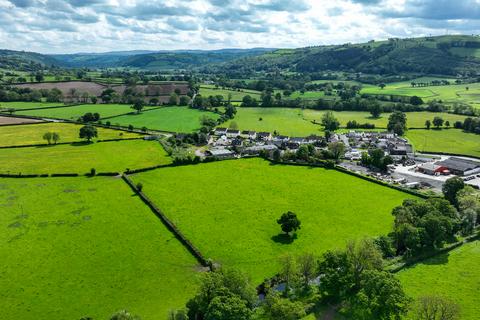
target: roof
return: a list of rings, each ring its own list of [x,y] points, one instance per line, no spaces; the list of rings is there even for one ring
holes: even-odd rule
[[[426,163],[419,165],[419,169],[420,168],[424,170],[434,171],[440,168],[442,166],[432,163],[433,162],[429,162],[427,163]]]
[[[272,134],[269,132],[260,132],[256,135],[263,136],[269,136]]]
[[[480,162],[478,162],[471,160],[460,158],[455,157],[451,157],[447,159],[442,161],[436,162],[436,165],[439,165],[447,167],[447,168],[456,170],[461,171],[467,171],[475,169],[480,167]]]
[[[240,133],[245,134],[251,135],[257,133],[254,131],[245,130]]]
[[[227,133],[240,133],[240,131],[238,130],[233,129],[229,129],[228,128]]]
[[[230,155],[235,154],[231,151],[226,149],[212,149],[207,151],[213,156]]]
[[[227,128],[216,128],[215,131],[222,131],[226,132],[227,130]]]

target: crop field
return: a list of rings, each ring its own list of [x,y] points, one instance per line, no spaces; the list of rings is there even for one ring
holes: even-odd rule
[[[480,135],[464,132],[458,129],[451,129],[435,130],[432,129],[428,130],[409,130],[406,136],[417,151],[441,152],[475,156],[480,157]]]
[[[59,108],[45,109],[30,110],[24,111],[19,111],[15,114],[49,118],[48,117],[72,120],[77,120],[81,116],[88,112],[93,113],[99,113],[101,118],[109,117],[136,112],[131,107],[131,105],[119,104],[87,104],[83,105],[73,106]]]
[[[132,125],[137,128],[147,127],[149,129],[174,132],[181,132],[188,133],[200,129],[201,126],[200,119],[203,115],[214,119],[218,119],[219,115],[215,113],[202,111],[185,107],[164,107],[157,109],[143,112],[139,114],[130,114],[112,118],[108,120],[114,125],[120,125],[125,126]]]
[[[413,297],[417,297],[429,295],[437,295],[449,298],[459,304],[461,309],[461,320],[472,320],[477,319],[480,312],[480,297],[478,294],[480,291],[480,242],[476,241],[465,245],[448,253],[437,256],[402,271],[397,274],[408,294]]]
[[[79,319],[85,317],[96,319],[109,319],[114,312],[125,309],[137,314],[141,314],[143,319],[166,319],[169,309],[181,308],[194,293],[199,275],[197,262],[193,257],[126,185],[122,180],[115,178],[78,178],[0,179],[0,227],[0,255],[2,259],[0,266],[0,305],[3,319]]]
[[[61,106],[64,104],[60,102],[0,102],[0,110],[3,109],[10,109],[12,108],[18,110],[36,108],[40,108],[56,106]]]
[[[235,118],[226,124],[220,126],[227,126],[232,122],[236,122],[241,130],[251,130],[272,132],[276,131],[282,134],[293,136],[306,136],[310,134],[320,134],[323,128],[320,124],[322,116],[326,111],[321,111],[309,109],[304,110],[289,108],[243,108],[239,107]],[[351,120],[355,120],[360,123],[370,123],[375,124],[377,128],[387,128],[389,114],[383,114],[378,118],[372,118],[369,112],[342,111],[333,113],[343,127]],[[443,113],[417,112],[407,113],[407,127],[423,128],[426,120],[432,120],[436,116],[441,116],[445,121],[449,120],[452,127],[455,120],[463,121],[465,116]],[[311,123],[315,120],[317,124]]]
[[[200,94],[204,97],[222,95],[226,101],[228,99],[228,95],[231,94],[232,96],[232,100],[238,101],[242,101],[244,96],[249,95],[253,98],[260,99],[260,92],[252,90],[244,89],[239,89],[242,91],[238,91],[230,89],[224,89],[220,88],[216,89],[213,85],[202,85],[200,88]]]
[[[0,141],[0,146],[12,146],[38,144],[47,144],[47,141],[42,138],[45,132],[57,132],[60,136],[60,140],[57,142],[71,142],[82,141],[79,137],[79,131],[82,126],[83,125],[67,123],[40,123],[42,124],[37,124],[17,126],[8,126],[0,127],[0,135],[2,138]],[[141,137],[142,135],[135,133],[120,131],[98,127],[97,130],[99,139],[103,140],[112,139]],[[97,139],[92,140],[96,141]]]
[[[328,249],[340,248],[349,240],[362,237],[384,234],[390,230],[393,219],[391,213],[392,208],[402,203],[409,195],[332,170],[314,168],[273,165],[261,159],[225,161],[199,165],[167,168],[133,175],[132,180],[143,183],[143,190],[199,249],[207,257],[219,262],[226,267],[236,267],[250,274],[256,283],[280,270],[278,258],[287,253],[301,253],[307,251],[319,254]],[[302,223],[302,228],[298,232],[298,238],[291,242],[282,235],[280,227],[276,222],[281,214],[290,210],[297,214]]]
[[[83,174],[90,172],[90,168],[95,168],[97,172],[122,172],[128,168],[134,169],[170,163],[172,161],[158,142],[154,141],[125,140],[127,141],[105,142],[88,144],[78,143],[79,144],[7,149],[0,149],[0,173],[6,173],[15,174],[19,173],[26,174],[78,173]]]

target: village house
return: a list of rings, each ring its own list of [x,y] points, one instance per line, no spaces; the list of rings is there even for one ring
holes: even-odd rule
[[[257,134],[256,131],[252,131],[246,130],[241,132],[240,136],[245,139],[255,140],[257,138]]]
[[[226,132],[226,136],[229,138],[235,138],[239,136],[240,136],[240,131],[238,130],[232,129],[228,129]]]
[[[228,129],[226,128],[216,128],[214,132],[214,135],[219,136],[226,135]]]
[[[268,141],[272,140],[272,136],[270,132],[259,132],[257,135],[257,139],[265,141]]]

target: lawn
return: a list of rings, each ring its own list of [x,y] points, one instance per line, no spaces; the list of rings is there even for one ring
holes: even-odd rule
[[[32,147],[9,149],[0,149],[0,173],[44,174],[61,173],[76,173],[83,174],[89,172],[91,168],[95,168],[97,172],[122,172],[128,168],[133,169],[153,166],[161,164],[167,164],[172,161],[158,142],[154,141],[134,140],[130,141],[105,142],[88,144],[63,145],[39,147]]]
[[[476,241],[465,245],[448,253],[437,256],[402,271],[397,274],[408,294],[413,297],[417,297],[429,295],[437,295],[449,298],[459,304],[461,309],[461,320],[472,320],[477,319],[480,312],[480,297],[478,294],[480,291],[480,242]]]
[[[195,131],[201,128],[200,119],[203,115],[214,119],[218,119],[219,115],[215,113],[202,111],[185,107],[164,107],[158,109],[147,111],[137,114],[126,115],[112,118],[108,120],[114,125],[120,125],[125,126],[132,125],[137,128],[147,127],[149,129],[173,132],[182,132],[187,133]]]
[[[442,152],[467,155],[480,157],[480,135],[464,132],[458,129],[451,129],[435,130],[432,129],[428,130],[409,130],[407,133],[407,137],[413,145],[417,151]]]
[[[193,166],[171,167],[133,175],[132,180],[143,183],[143,190],[199,249],[207,257],[227,267],[235,267],[248,273],[257,283],[279,271],[279,257],[288,253],[314,252],[319,255],[326,250],[343,247],[348,240],[369,236],[385,234],[391,230],[393,219],[391,212],[392,208],[402,203],[409,195],[332,170],[294,166],[272,165],[261,159],[248,159],[217,162]],[[291,243],[282,235],[280,227],[276,222],[281,214],[289,210],[297,213],[303,227],[298,233],[298,238]]]
[[[228,126],[232,122],[236,122],[241,130],[251,130],[272,132],[276,131],[282,134],[293,136],[306,136],[312,134],[322,134],[323,128],[320,124],[323,114],[327,111],[307,109],[303,110],[290,108],[243,108],[239,107],[235,118],[222,126]],[[375,124],[377,128],[387,128],[389,113],[382,114],[379,118],[372,118],[370,113],[366,112],[346,111],[341,112],[334,112],[335,117],[339,120],[341,126],[345,127],[348,121],[355,120],[360,123],[370,123]],[[451,127],[458,120],[463,122],[466,116],[444,113],[416,112],[409,112],[407,115],[407,127],[423,128],[426,120],[433,120],[434,116],[439,116],[446,120],[450,121]],[[315,120],[318,124],[311,123]]]
[[[60,136],[59,142],[71,142],[80,141],[79,134],[79,129],[83,126],[81,125],[66,123],[44,123],[40,124],[36,124],[17,126],[0,126],[0,135],[2,138],[0,141],[0,146],[30,145],[31,144],[45,144],[48,142],[42,138],[45,132],[57,132]],[[141,137],[140,134],[133,133],[98,127],[97,130],[98,134],[98,138],[103,140],[108,139],[128,138]]]
[[[244,89],[240,89],[241,91],[230,89],[224,89],[220,88],[216,89],[214,85],[202,85],[200,88],[200,94],[204,97],[222,95],[226,101],[230,93],[232,96],[232,100],[238,101],[242,101],[244,96],[249,95],[253,98],[260,100],[260,96],[261,92],[252,90]]]
[[[15,114],[24,115],[42,117],[49,117],[56,118],[73,120],[77,120],[81,116],[88,112],[93,113],[99,113],[101,118],[110,117],[114,116],[128,113],[135,112],[131,107],[131,105],[113,104],[87,104],[83,105],[73,106],[68,107],[48,109],[44,109],[24,111],[19,111]]]
[[[25,109],[36,108],[40,108],[56,106],[61,106],[64,104],[60,102],[0,102],[0,110],[6,108],[4,109],[8,109],[13,108],[18,110]]]
[[[170,309],[183,307],[188,299],[194,294],[199,275],[197,262],[144,204],[132,192],[122,180],[115,178],[78,178],[0,179],[0,223],[2,230],[0,234],[0,255],[2,259],[0,266],[0,305],[3,319],[79,319],[87,316],[96,319],[109,319],[114,312],[125,309],[142,316],[142,319],[166,319]]]

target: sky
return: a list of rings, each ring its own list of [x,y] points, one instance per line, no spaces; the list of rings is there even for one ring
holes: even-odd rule
[[[290,48],[329,44],[353,43],[392,38],[447,34],[480,34],[480,0],[165,0],[161,1],[115,0],[0,0],[0,48],[51,53],[100,52],[131,50],[215,49],[226,48]]]

